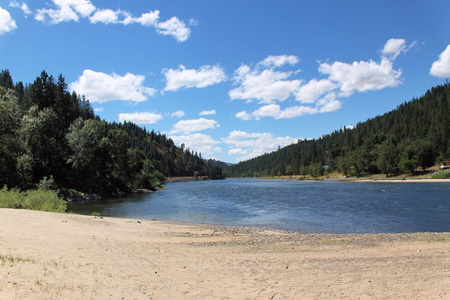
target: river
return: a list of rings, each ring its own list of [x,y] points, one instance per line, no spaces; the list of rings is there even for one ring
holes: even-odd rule
[[[194,223],[239,226],[252,226],[275,228],[291,231],[310,233],[358,233],[437,232],[450,231],[450,183],[364,182],[271,180],[248,179],[229,179],[218,181],[167,183],[167,189],[148,194],[134,195],[128,197],[90,202],[75,202],[70,204],[69,210],[82,214],[91,214],[95,212],[105,216],[161,220]]]

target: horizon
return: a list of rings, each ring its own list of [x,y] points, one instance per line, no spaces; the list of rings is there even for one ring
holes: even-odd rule
[[[96,115],[109,122],[129,121],[147,129],[165,134],[175,142],[202,154],[203,158],[235,163],[256,157],[304,139],[316,139],[345,127],[350,127],[395,109],[399,105],[421,96],[430,88],[445,83],[450,75],[450,40],[446,39],[448,35],[450,6],[442,1],[361,1],[357,3],[328,1],[305,2],[301,1],[233,1],[208,3],[197,1],[153,1],[149,3],[140,1],[72,0],[32,1],[0,0],[0,46],[1,70],[9,69],[14,82],[32,83],[44,69],[49,75],[63,74],[71,90],[89,99]]]

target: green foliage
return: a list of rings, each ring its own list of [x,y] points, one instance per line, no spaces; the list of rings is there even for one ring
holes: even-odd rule
[[[8,190],[8,189],[5,184],[5,186],[0,190],[0,208],[16,208],[14,209],[22,208],[22,203],[24,202],[25,194],[16,189],[14,189]]]
[[[64,195],[69,195],[68,191],[74,190],[91,193],[112,195],[123,194],[138,188],[158,189],[165,183],[165,176],[193,176],[194,172],[215,179],[223,178],[221,168],[202,159],[201,154],[176,146],[172,140],[160,133],[150,132],[132,123],[126,122],[122,124],[105,122],[96,117],[88,100],[83,96],[78,96],[75,92],[69,93],[65,78],[60,74],[57,79],[43,71],[31,84],[24,85],[20,81],[15,87],[8,69],[0,73],[0,184],[19,188],[23,190],[40,188],[46,190],[59,190]]]
[[[432,179],[450,179],[450,172],[448,171],[446,172],[440,172],[432,175]]]
[[[22,205],[22,208],[34,210],[46,211],[51,212],[59,212],[61,213],[66,211],[67,206],[65,201],[58,197],[57,192],[48,190],[28,190],[26,194],[24,201]]]
[[[65,212],[67,206],[65,201],[58,197],[57,192],[48,190],[30,190],[26,192],[21,192],[16,189],[8,190],[6,186],[0,191],[0,208],[8,208],[25,209],[45,211],[52,212]]]
[[[52,175],[49,177],[45,176],[39,183],[38,185],[38,189],[49,191],[48,190],[58,191],[59,189]]]
[[[396,141],[392,138],[386,140],[379,146],[378,151],[379,155],[377,161],[379,167],[382,173],[386,174],[388,176],[394,174],[398,171],[399,156]]]

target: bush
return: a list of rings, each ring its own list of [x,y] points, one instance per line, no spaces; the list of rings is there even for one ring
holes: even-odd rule
[[[27,209],[44,211],[55,212],[65,212],[67,207],[65,201],[59,198],[57,192],[49,190],[31,190],[27,191],[23,205],[23,208]]]
[[[6,186],[4,186],[0,191],[0,208],[22,208],[22,204],[24,200],[25,196],[23,193],[16,189],[8,190]]]
[[[433,177],[430,178],[435,179],[446,179],[450,178],[450,172],[439,172],[441,173],[437,173],[431,176]]]
[[[43,211],[54,212],[59,212],[61,213],[66,211],[67,205],[65,201],[58,197],[57,191],[43,190],[40,189],[36,190],[30,190],[25,193],[15,189],[8,190],[6,186],[0,190],[0,208],[4,208],[27,209]]]

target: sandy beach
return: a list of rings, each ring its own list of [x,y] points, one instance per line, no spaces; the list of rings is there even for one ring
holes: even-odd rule
[[[450,299],[450,233],[360,234],[339,235],[290,233],[276,230],[180,224],[149,220],[107,218],[6,209],[0,210],[0,299]]]

